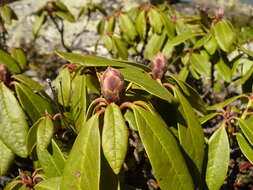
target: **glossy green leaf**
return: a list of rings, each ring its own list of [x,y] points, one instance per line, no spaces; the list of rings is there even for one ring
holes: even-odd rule
[[[33,123],[37,121],[40,118],[45,115],[45,112],[52,114],[54,113],[53,109],[50,103],[45,99],[39,95],[34,93],[30,88],[20,83],[15,83],[15,89],[20,103],[23,109],[28,115],[33,122]]]
[[[32,29],[33,34],[35,37],[36,38],[41,28],[46,21],[47,18],[44,12],[42,14],[38,15],[35,16],[35,20],[33,24]]]
[[[162,48],[165,42],[166,38],[166,34],[165,32],[161,34],[153,34],[149,40],[146,47],[145,52],[145,57],[150,60],[152,60],[155,55],[160,51],[161,51]]]
[[[229,98],[224,101],[221,102],[217,104],[211,105],[213,106],[208,106],[207,109],[210,110],[217,110],[221,109],[240,98],[245,97],[245,96],[246,95],[242,94],[240,95],[239,95]]]
[[[13,10],[7,5],[3,5],[5,6],[1,6],[0,9],[0,15],[4,22],[4,23],[9,24],[11,24],[12,20],[17,20],[17,16]]]
[[[237,120],[242,131],[244,135],[250,143],[252,147],[253,145],[253,130],[251,121],[249,121],[238,118]]]
[[[14,75],[11,77],[25,85],[31,89],[39,92],[44,92],[44,89],[39,83],[24,75],[18,74],[19,75]]]
[[[106,32],[111,33],[113,33],[115,28],[115,19],[113,16],[111,17],[107,20],[107,25]]]
[[[136,32],[135,26],[130,18],[127,14],[122,13],[122,14],[119,15],[119,25],[122,32],[126,35],[129,40],[133,40],[135,39],[137,35],[137,30]]]
[[[56,5],[58,9],[59,10],[54,11],[53,13],[60,17],[61,17],[61,18],[73,23],[74,21],[75,23],[75,19],[74,17],[65,4],[60,1],[56,1]]]
[[[0,176],[3,176],[8,170],[11,164],[14,159],[14,154],[0,139],[0,156],[1,154],[0,159]]]
[[[199,119],[199,121],[202,125],[203,124],[215,117],[219,115],[219,113],[215,112],[216,113],[211,113],[204,116]]]
[[[162,189],[193,190],[194,188],[192,178],[189,172],[179,146],[175,138],[168,129],[167,125],[165,123],[160,116],[153,112],[148,111],[143,108],[135,106],[133,108],[140,136],[154,171],[155,176],[161,188]]]
[[[99,35],[104,35],[105,31],[104,33],[105,29],[105,22],[106,24],[105,20],[101,20],[101,22],[100,20],[97,26],[97,31]]]
[[[49,116],[45,116],[45,117],[41,119],[40,123],[38,124],[37,135],[37,148],[42,150],[47,149],[47,148],[50,143],[54,133],[54,125],[52,120]]]
[[[115,52],[118,56],[119,57],[123,59],[127,59],[128,58],[128,54],[127,43],[125,42],[121,39],[115,36],[112,36],[112,39],[114,43],[114,47],[113,45]]]
[[[18,64],[15,59],[11,57],[11,55],[6,52],[2,50],[0,50],[0,64],[2,64],[6,65],[8,69],[12,72],[16,73],[20,73],[21,71],[21,70]]]
[[[125,120],[127,121],[131,129],[135,130],[135,131],[139,130],[137,128],[137,124],[135,119],[133,111],[129,109],[127,109],[124,115]]]
[[[231,82],[232,78],[232,73],[231,69],[224,61],[220,56],[220,58],[218,62],[215,66],[217,72],[218,78],[218,79],[223,80],[229,83]]]
[[[170,38],[173,38],[175,35],[175,24],[170,20],[172,19],[170,19],[162,12],[160,12],[160,14],[164,27],[165,31]]]
[[[179,127],[179,137],[180,143],[187,154],[196,166],[199,172],[201,173],[204,156],[204,136],[202,128],[193,109],[190,104],[183,95],[178,89],[174,88],[176,94],[182,107],[182,109],[183,115],[187,125],[187,128],[183,127]]]
[[[112,66],[123,67],[140,68],[146,71],[150,71],[150,69],[146,66],[142,64],[128,61],[124,61],[118,60],[113,59],[113,60],[102,57],[96,56],[84,56],[80,54],[72,53],[68,53],[56,51],[57,54],[61,57],[73,63],[77,63],[87,67],[93,67],[91,66],[97,67],[101,66],[103,67]]]
[[[211,65],[207,57],[203,55],[195,53],[194,53],[190,55],[190,61],[192,66],[194,70],[200,74],[201,76],[210,77],[211,69]]]
[[[136,19],[136,29],[141,39],[144,40],[146,35],[147,29],[146,11],[144,10],[142,10],[139,14]]]
[[[204,47],[209,54],[212,55],[215,53],[218,46],[216,39],[212,36],[211,37],[204,45]]]
[[[72,95],[71,108],[71,113],[72,113],[76,129],[79,131],[84,122],[85,122],[88,97],[87,88],[86,75],[77,75],[72,81],[72,91],[73,91]]]
[[[153,8],[154,9],[151,9],[148,13],[149,22],[153,31],[158,34],[161,34],[162,33],[163,23],[161,16],[158,10]]]
[[[89,119],[83,126],[76,139],[70,154],[67,161],[64,169],[63,176],[60,188],[62,190],[68,190],[72,189],[79,190],[99,190],[100,172],[100,141],[99,126],[98,113]]]
[[[26,141],[27,141],[28,154],[30,155],[33,151],[37,144],[37,132],[39,124],[41,120],[40,119],[32,125],[33,126],[29,128],[31,129],[29,129]]]
[[[4,189],[5,190],[21,190],[21,186],[23,185],[18,182],[20,181],[14,180],[12,181],[5,186]]]
[[[72,89],[71,82],[71,74],[68,68],[63,68],[59,73],[57,77],[54,81],[53,84],[57,89],[58,93],[58,100],[60,104],[66,107],[70,105]]]
[[[253,149],[248,142],[244,137],[242,134],[238,133],[237,132],[236,137],[237,141],[242,152],[245,156],[250,162],[252,165],[253,163]]]
[[[23,50],[24,49],[19,48],[15,48],[11,50],[11,56],[16,60],[19,65],[19,67],[22,69],[20,70],[24,70],[27,64],[27,61],[25,53]]]
[[[219,129],[215,131],[215,132],[211,137],[209,140],[208,145],[208,160],[206,172],[206,181],[207,185],[210,190],[219,190],[223,183],[226,178],[229,164],[230,150],[228,137],[224,125],[221,125]]]
[[[107,35],[104,35],[103,37],[104,43],[105,46],[108,51],[112,51],[114,48],[114,43],[111,36]]]
[[[172,102],[174,99],[173,95],[163,86],[156,81],[154,80],[145,73],[135,69],[127,68],[122,68],[118,69],[123,75],[125,79],[126,80],[140,86],[153,95],[154,95],[169,102]]]
[[[198,49],[205,45],[210,39],[211,37],[211,35],[207,35],[201,38],[194,44],[193,49]]]
[[[235,33],[233,28],[231,24],[227,20],[223,19],[214,25],[212,29],[213,29],[214,34],[215,38],[216,39],[218,44],[223,51],[228,52],[229,52],[231,47],[235,40]]]
[[[0,83],[0,129],[1,133],[0,134],[0,138],[4,144],[16,154],[20,156],[21,157],[26,157],[28,153],[27,148],[26,142],[26,138],[28,131],[28,126],[27,124],[25,115],[23,111],[19,105],[18,102],[12,92],[2,83]]]
[[[102,146],[105,157],[113,170],[115,174],[119,174],[119,173],[124,162],[127,151],[128,143],[128,130],[123,116],[122,115],[120,108],[115,104],[111,104],[105,109],[104,122],[102,136]]]
[[[51,141],[51,147],[50,145],[49,150],[45,149],[42,149],[38,148],[40,146],[37,146],[37,153],[38,159],[41,166],[45,175],[49,178],[55,177],[62,176],[64,168],[65,163],[65,159],[61,151],[58,146],[54,140]]]
[[[61,177],[55,177],[51,178],[44,180],[41,182],[35,185],[35,190],[60,190]]]

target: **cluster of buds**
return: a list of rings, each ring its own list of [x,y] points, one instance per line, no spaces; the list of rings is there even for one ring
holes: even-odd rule
[[[0,82],[2,82],[6,84],[7,85],[10,83],[11,79],[10,74],[7,68],[4,64],[0,64]]]
[[[110,67],[108,67],[106,71],[105,71],[100,79],[102,93],[107,103],[120,103],[124,95],[125,87],[124,82],[124,78],[122,74],[117,70]]]
[[[150,65],[152,70],[152,78],[156,80],[156,79],[160,79],[161,80],[164,76],[165,73],[167,69],[167,61],[164,55],[160,52],[153,58],[153,59]]]

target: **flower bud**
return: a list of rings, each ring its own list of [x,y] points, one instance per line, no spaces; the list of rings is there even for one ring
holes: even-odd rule
[[[8,84],[10,81],[10,73],[9,73],[7,68],[4,64],[0,64],[0,82],[5,82],[3,83]]]
[[[121,100],[124,94],[125,87],[124,84],[124,79],[121,73],[115,69],[108,67],[107,69],[102,76],[101,81],[101,85],[102,93],[107,102],[110,103],[114,102],[115,103],[119,103]]]
[[[155,79],[162,79],[167,69],[167,64],[166,66],[167,61],[164,55],[160,52],[153,58],[153,59],[150,66],[151,66],[152,72],[152,78]]]
[[[219,8],[216,12],[215,14],[215,18],[216,22],[218,22],[222,20],[224,16],[224,9],[223,8]]]

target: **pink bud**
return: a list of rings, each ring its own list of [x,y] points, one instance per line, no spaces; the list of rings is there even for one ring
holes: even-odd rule
[[[224,15],[224,9],[223,8],[219,8],[216,12],[215,14],[215,18],[217,22],[223,19]]]
[[[164,55],[160,52],[158,52],[156,56],[153,59],[150,65],[152,70],[152,78],[155,79],[162,79],[167,69],[167,61]]]
[[[102,76],[101,81],[101,85],[102,93],[107,102],[110,103],[114,102],[115,103],[119,103],[121,100],[123,96],[125,88],[124,83],[124,78],[121,73],[117,70],[110,67],[109,66]]]

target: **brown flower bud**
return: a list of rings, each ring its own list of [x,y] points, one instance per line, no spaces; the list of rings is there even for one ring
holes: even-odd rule
[[[0,82],[5,82],[3,83],[8,84],[10,81],[10,73],[9,73],[7,68],[4,64],[0,64]]]
[[[153,59],[150,65],[152,70],[152,78],[155,79],[162,79],[167,69],[167,61],[164,55],[160,52],[158,52],[156,56]]]
[[[125,87],[124,84],[124,79],[121,73],[117,70],[110,67],[108,67],[106,71],[104,73],[101,78],[101,85],[102,93],[107,102],[110,103],[114,102],[115,103],[119,103],[121,100],[124,94]]]

